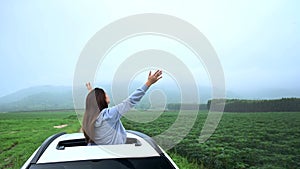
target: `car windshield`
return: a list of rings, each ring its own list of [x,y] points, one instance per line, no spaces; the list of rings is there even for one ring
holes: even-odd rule
[[[88,169],[94,169],[98,168],[105,169],[154,169],[152,168],[159,169],[171,169],[175,168],[173,166],[166,157],[148,157],[146,158],[140,158],[112,159],[92,160],[84,161],[64,162],[56,163],[38,164],[34,164],[30,166],[30,169],[51,169],[55,168],[62,169],[83,169],[81,168]]]

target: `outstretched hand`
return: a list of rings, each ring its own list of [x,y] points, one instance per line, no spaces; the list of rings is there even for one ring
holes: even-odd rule
[[[158,80],[162,78],[162,71],[161,70],[157,70],[153,75],[150,70],[150,73],[149,71],[148,79],[146,83],[147,86],[149,87],[153,84],[157,82]]]
[[[89,92],[93,90],[91,85],[89,81],[88,83],[86,83],[87,90],[89,91]]]

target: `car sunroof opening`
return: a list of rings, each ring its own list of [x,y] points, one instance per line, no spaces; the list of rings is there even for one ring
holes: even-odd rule
[[[87,143],[85,139],[83,138],[81,139],[76,139],[60,141],[57,145],[56,149],[59,150],[64,150],[66,146],[67,147],[71,147],[82,146],[87,146]],[[134,138],[132,138],[128,137],[125,144],[135,144],[135,146],[140,146],[142,145],[140,141],[138,139]]]

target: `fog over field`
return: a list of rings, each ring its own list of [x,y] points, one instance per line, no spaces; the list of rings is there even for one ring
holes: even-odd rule
[[[300,15],[297,6],[300,6],[299,1],[251,1],[213,2],[192,1],[188,2],[180,1],[149,2],[145,1],[120,2],[108,1],[91,1],[87,3],[80,1],[32,1],[28,2],[4,1],[0,3],[0,18],[1,22],[0,33],[0,75],[1,79],[0,88],[0,103],[7,104],[22,100],[23,104],[28,100],[56,97],[67,99],[66,105],[70,104],[73,81],[80,54],[89,40],[100,30],[111,23],[119,19],[136,14],[147,13],[166,14],[188,22],[196,28],[205,36],[216,52],[221,65],[221,69],[223,73],[226,92],[226,97],[232,98],[255,99],[268,99],[286,97],[300,97],[300,69],[299,65],[300,43]],[[186,77],[186,74],[176,74],[164,69],[164,78],[155,86],[171,99],[180,94],[180,89],[187,88],[192,84],[196,84],[199,91],[200,102],[205,103],[211,96],[212,91],[211,76],[206,68],[207,64],[198,59],[192,51],[180,42],[166,36],[146,34],[129,38],[112,47],[105,57],[99,56],[95,61],[103,57],[96,70],[91,70],[88,64],[85,69],[95,73],[95,77],[90,79],[94,86],[104,86],[110,94],[110,85],[115,84],[132,90],[136,85],[122,84],[122,79],[112,80],[118,75],[117,70],[134,54],[143,50],[155,49],[168,52],[176,57],[165,62],[176,68],[174,59],[181,61],[191,73],[195,82],[177,80]],[[156,68],[158,64],[166,59],[153,57],[157,64],[146,65],[145,70],[137,70],[137,74],[130,78],[131,83],[143,82],[147,75],[148,70]],[[143,62],[137,62],[127,66],[128,68]],[[62,106],[57,103],[49,101],[53,105]],[[182,102],[193,102],[193,100],[185,100]],[[126,74],[126,69],[121,74]],[[44,87],[48,86],[49,90]]]

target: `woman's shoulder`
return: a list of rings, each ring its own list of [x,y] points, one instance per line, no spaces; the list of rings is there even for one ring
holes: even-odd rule
[[[114,118],[115,114],[117,113],[115,109],[113,108],[115,107],[108,107],[110,108],[106,108],[101,111],[98,117],[99,120],[102,120]]]

